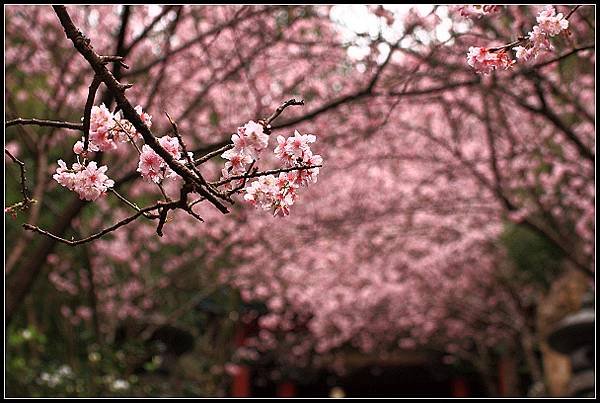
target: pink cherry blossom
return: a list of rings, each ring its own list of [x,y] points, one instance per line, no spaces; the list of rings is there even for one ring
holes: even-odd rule
[[[543,10],[542,10],[536,18],[539,28],[544,34],[551,37],[560,34],[564,30],[566,30],[569,26],[569,21],[565,19],[562,13],[556,14],[556,9],[552,6],[548,6]]]
[[[232,135],[231,139],[234,146],[235,152],[242,155],[249,156],[253,159],[258,159],[261,151],[267,147],[269,137],[264,131],[264,129],[262,125],[253,121],[249,121],[244,126],[238,127],[237,134]]]
[[[115,125],[113,114],[108,109],[104,104],[92,107],[90,118],[90,123],[89,140],[91,145],[90,150],[95,151],[107,151],[116,149],[117,145],[114,139],[114,135],[112,131]]]
[[[558,35],[564,30],[568,29],[569,21],[564,17],[562,13],[556,14],[554,7],[548,6],[539,13],[536,19],[539,24],[534,26],[527,36],[528,41],[523,45],[513,48],[516,54],[516,58],[520,60],[526,61],[534,59],[543,52],[551,51],[553,48],[549,38]]]
[[[258,153],[267,147],[269,138],[267,134],[264,133],[264,127],[260,124],[253,121],[250,121],[243,126],[243,135],[247,138],[248,142],[255,151],[257,153]]]
[[[75,143],[73,147],[73,152],[78,155],[82,154],[84,150],[84,144],[83,140],[80,140]]]
[[[488,74],[495,70],[503,69],[506,70],[512,67],[514,61],[510,59],[507,53],[503,50],[492,52],[484,47],[470,47],[467,56],[467,61],[470,66],[474,68],[477,73],[484,74]]]
[[[160,183],[164,178],[173,178],[178,176],[158,154],[149,146],[145,144],[142,148],[137,170],[143,177],[156,183]],[[179,160],[181,157],[181,153],[179,141],[176,137],[164,136],[158,139],[160,145],[172,155],[175,159]]]
[[[113,187],[114,183],[105,173],[109,169],[105,166],[98,168],[95,161],[89,162],[87,166],[82,165],[78,163],[73,164],[72,168],[68,169],[66,164],[63,160],[59,160],[56,172],[52,177],[61,185],[79,194],[80,198],[89,201],[94,201],[104,195],[109,188]]]
[[[158,139],[160,145],[176,159],[179,160],[181,157],[181,149],[178,138],[169,136],[163,136]]]
[[[232,175],[239,174],[243,173],[248,165],[253,161],[252,157],[246,154],[240,153],[234,148],[224,152],[221,157],[228,160],[225,164],[225,169],[227,173]]]

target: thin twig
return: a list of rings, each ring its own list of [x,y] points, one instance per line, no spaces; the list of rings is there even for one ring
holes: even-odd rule
[[[191,215],[195,218],[202,222],[204,222],[203,218],[196,213],[190,208],[188,208],[187,207],[186,212]]]
[[[18,164],[20,168],[21,184],[21,192],[23,196],[23,200],[28,203],[30,202],[29,192],[27,187],[26,178],[26,172],[25,163],[20,160],[13,155],[5,147],[5,152],[11,159],[14,163]]]
[[[11,214],[14,217],[16,217],[16,211],[19,210],[23,211],[29,208],[30,205],[37,202],[35,199],[30,198],[29,191],[27,186],[26,171],[25,164],[13,155],[5,148],[5,152],[11,159],[15,163],[19,165],[20,171],[20,177],[21,191],[23,198],[22,200],[9,206],[4,209],[5,213]]]
[[[138,153],[138,155],[141,155],[141,151],[138,146],[135,142],[134,140],[135,140],[128,131],[123,126],[118,120],[114,119],[115,122],[127,136],[130,141],[131,142]]]
[[[500,46],[488,49],[489,52],[497,52],[499,51],[508,49],[521,44],[529,40],[527,39],[529,38],[521,36],[516,40],[510,43]]]
[[[191,209],[192,207],[200,202],[205,200],[205,198],[204,197],[200,197],[200,198],[192,202],[188,205],[188,209],[189,208]]]
[[[108,189],[123,202],[138,212],[142,210],[134,203],[130,201],[119,193],[113,188]],[[153,219],[158,218],[158,216],[147,213],[143,213],[145,217]]]
[[[575,48],[570,51],[556,57],[547,61],[537,64],[531,66],[523,70],[524,72],[527,71],[540,68],[554,63],[562,60],[572,55],[585,50],[595,49],[595,45],[589,45]]]
[[[233,148],[235,146],[231,143],[228,144],[214,151],[210,152],[199,158],[195,160],[194,161],[194,165],[199,165],[226,151]]]
[[[291,99],[286,101],[276,109],[274,113],[267,118],[262,121],[263,124],[268,132],[267,134],[270,134],[270,129],[271,129],[270,125],[287,107],[292,106],[304,106],[304,100]]]
[[[63,121],[57,121],[40,119],[30,118],[15,118],[17,119],[10,120],[6,122],[5,127],[9,127],[15,125],[34,125],[48,127],[63,128],[67,129],[83,131],[83,124]]]
[[[576,6],[572,9],[571,10],[565,17],[565,19],[569,19],[573,13],[581,7],[581,5],[578,5]]]
[[[125,63],[124,62],[124,58],[123,56],[119,56],[113,55],[115,56],[101,56],[101,59],[104,64],[106,64],[110,62],[115,62],[126,69],[127,69],[131,68]]]
[[[53,234],[39,227],[27,223],[23,224],[23,227],[28,230],[40,233],[53,239],[71,246],[74,246],[92,241],[101,237],[106,234],[111,232],[133,221],[148,212],[161,208],[168,207],[169,205],[175,203],[157,203],[155,205],[141,209],[137,213],[122,220],[109,227],[106,228],[92,235],[82,239],[76,240],[68,240]]]

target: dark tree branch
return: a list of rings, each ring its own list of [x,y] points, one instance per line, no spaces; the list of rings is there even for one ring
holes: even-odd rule
[[[146,38],[149,33],[160,20],[174,8],[177,6],[171,5],[167,5],[162,7],[163,9],[160,14],[157,15],[151,22],[137,37],[133,39],[131,43],[124,48],[124,54],[128,55],[135,46],[141,41]]]
[[[91,111],[93,107],[96,93],[98,89],[101,82],[97,76],[94,76],[91,84],[90,84],[88,96],[85,106],[83,120],[84,142],[84,147],[83,149],[84,153],[87,153],[89,144],[89,135],[91,115]]]
[[[576,6],[572,9],[570,11],[564,18],[568,20],[574,12],[576,12],[581,6],[582,5],[578,5]]]
[[[157,65],[177,54],[188,49],[192,46],[203,41],[207,37],[214,34],[218,34],[225,29],[232,27],[240,23],[246,19],[266,12],[262,9],[248,13],[242,17],[238,16],[245,8],[241,8],[236,14],[234,18],[207,31],[198,35],[198,36],[183,43],[179,46],[167,52],[160,57],[152,61],[145,65],[126,73],[125,76],[133,76],[145,73],[147,72]]]

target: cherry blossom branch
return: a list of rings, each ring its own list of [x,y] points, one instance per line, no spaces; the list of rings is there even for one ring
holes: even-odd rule
[[[246,185],[247,181],[249,177],[248,174],[257,172],[258,168],[256,167],[255,166],[256,160],[253,160],[246,171],[244,175],[244,177],[242,181],[239,185],[228,192],[228,195],[232,195],[243,189]]]
[[[182,209],[195,218],[202,222],[204,221],[199,215],[192,211],[191,206],[187,204],[188,194],[194,190],[192,186],[187,182],[185,182],[180,191],[180,197],[178,201],[173,202],[166,204],[160,208],[159,215],[158,217],[159,221],[156,231],[159,236],[163,236],[162,230],[167,220],[167,217],[169,210]]]
[[[53,6],[67,36],[73,43],[78,52],[85,58],[105,85],[114,96],[118,106],[122,110],[124,115],[142,136],[147,145],[162,158],[172,170],[186,180],[194,184],[198,192],[202,195],[224,214],[229,213],[229,211],[208,188],[210,186],[202,176],[198,176],[186,166],[177,161],[169,152],[163,148],[147,126],[142,120],[134,108],[125,96],[125,91],[132,85],[119,83],[114,76],[108,71],[102,58],[93,49],[88,38],[76,28],[64,6]]]
[[[194,188],[187,183],[182,186],[180,193],[180,199],[176,201],[160,202],[148,207],[141,209],[129,201],[113,190],[113,193],[121,200],[137,211],[135,214],[124,219],[111,226],[104,229],[88,237],[77,240],[68,240],[45,230],[39,227],[27,223],[23,224],[24,228],[31,231],[37,232],[55,240],[69,245],[74,246],[89,242],[99,238],[135,220],[141,216],[151,219],[158,219],[159,221],[156,232],[159,236],[163,235],[162,229],[167,220],[167,215],[169,210],[174,210],[180,208],[184,210],[197,219],[203,221],[199,215],[192,211],[191,207],[187,203],[187,196]],[[151,215],[150,212],[155,210],[159,210],[159,215]]]
[[[519,36],[516,40],[508,44],[488,49],[489,52],[496,52],[509,49],[515,46],[521,45],[530,40],[527,36]],[[563,19],[568,20],[572,15],[575,11],[581,7],[581,5],[576,5]]]
[[[61,121],[46,120],[42,119],[30,118],[17,118],[12,120],[7,121],[5,125],[6,128],[11,126],[18,125],[35,125],[45,127],[63,128],[67,129],[83,131],[83,124],[71,122]]]
[[[118,119],[114,119],[114,121],[119,127],[123,133],[125,133],[128,138],[130,141],[130,142],[134,147],[138,154],[139,155],[141,155],[141,152],[138,146],[135,142],[134,140],[135,140],[129,132],[121,123]]]
[[[117,125],[128,138],[130,142],[141,157],[141,153],[142,154],[138,146],[135,141],[135,140],[129,132],[121,123],[118,119],[114,119],[114,121]],[[156,183],[156,184],[165,200],[166,201],[170,201],[170,199],[167,195],[161,183]]]
[[[182,209],[198,220],[203,221],[201,217],[191,209],[193,205],[202,200],[208,200],[223,213],[230,212],[218,199],[232,203],[231,194],[223,194],[217,190],[217,185],[207,182],[196,167],[196,163],[188,152],[186,145],[176,123],[167,112],[165,112],[180,146],[184,152],[186,163],[180,161],[164,147],[152,133],[138,111],[134,109],[125,96],[125,91],[133,85],[120,83],[115,76],[108,71],[106,65],[111,62],[117,63],[115,70],[118,66],[129,67],[123,61],[123,56],[101,56],[94,51],[88,38],[76,28],[64,6],[53,6],[67,36],[73,43],[76,49],[92,67],[95,73],[93,80],[90,86],[85,106],[82,128],[84,132],[84,152],[88,150],[92,110],[96,93],[101,83],[105,84],[109,92],[117,102],[117,110],[121,110],[124,116],[141,135],[147,145],[177,174],[183,178],[184,182],[180,190],[179,200],[171,201],[160,187],[166,201],[141,209],[121,195],[115,189],[111,189],[118,199],[136,211],[136,213],[94,234],[79,240],[68,240],[29,223],[22,225],[27,230],[40,233],[54,240],[73,246],[92,241],[133,221],[142,215],[150,219],[159,219],[156,231],[159,236],[163,236],[163,228],[167,220],[169,210]],[[271,124],[287,107],[304,104],[303,100],[290,99],[281,104],[270,116],[259,121],[266,135],[270,133]],[[309,166],[287,168],[257,173],[253,162],[248,171],[241,178],[245,184],[247,179],[259,176],[296,170],[316,168],[322,166],[313,164]],[[201,198],[188,205],[188,195],[193,192],[199,193]],[[210,156],[205,156],[200,159],[202,163],[218,154],[210,152]],[[122,127],[121,128],[133,142],[128,130]],[[148,213],[158,209],[158,215]],[[225,180],[222,184],[231,181],[236,177]]]
[[[208,153],[201,157],[193,161],[195,165],[199,165],[232,148],[233,148],[233,144],[229,140],[228,144],[225,145],[213,151]]]
[[[524,36],[519,36],[518,39],[510,43],[501,46],[490,48],[487,50],[490,52],[496,52],[509,49],[515,46],[520,45],[528,41],[528,38]]]
[[[309,166],[300,166],[285,168],[262,171],[258,171],[253,173],[248,173],[241,175],[231,176],[226,179],[216,182],[212,183],[213,185],[218,187],[235,180],[239,180],[252,178],[276,174],[286,172],[318,168],[322,167],[322,165],[313,165]]]

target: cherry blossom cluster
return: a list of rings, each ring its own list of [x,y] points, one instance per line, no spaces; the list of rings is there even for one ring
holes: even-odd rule
[[[92,161],[87,164],[85,145],[85,139],[83,138],[76,142],[72,148],[77,157],[77,162],[69,169],[62,159],[58,161],[58,167],[53,177],[59,184],[79,194],[80,198],[89,201],[94,201],[106,193],[109,188],[113,187],[114,182],[105,174],[108,168],[104,166],[98,168],[96,162]],[[132,123],[122,117],[122,112],[112,113],[103,103],[99,106],[93,106],[90,115],[89,142],[88,147],[89,151],[107,151],[116,149],[118,144],[129,141],[133,141],[140,136],[136,131]],[[150,128],[152,116],[144,112],[139,104],[135,109],[145,124]],[[166,143],[173,144],[164,140],[161,144]],[[83,156],[83,162],[78,158]]]
[[[296,190],[299,186],[294,183],[294,174],[282,172],[277,178],[273,175],[269,175],[261,177],[254,181],[250,186],[245,189],[244,199],[252,204],[265,210],[272,210],[275,216],[285,216],[289,214],[289,208],[293,205],[297,198]]]
[[[237,128],[237,134],[232,135],[231,140],[233,144],[233,148],[224,152],[221,156],[227,160],[222,171],[222,177],[226,179],[231,176],[242,174],[246,171],[247,167],[254,161],[258,160],[260,154],[268,145],[269,136],[264,131],[264,127],[260,124],[253,121],[250,121],[243,126]]]
[[[164,178],[176,178],[178,176],[158,154],[147,145],[143,145],[137,170],[143,178],[150,180],[156,183],[160,183]],[[176,137],[164,136],[158,139],[160,145],[176,159],[181,163],[185,163],[185,160],[180,160],[181,156],[181,146],[178,139]]]
[[[488,74],[497,69],[503,69],[505,70],[511,68],[515,61],[510,58],[507,53],[503,50],[496,52],[491,51],[487,48],[483,47],[470,47],[467,56],[467,61],[470,66],[475,69],[476,72],[482,74]]]
[[[540,12],[536,18],[538,25],[534,26],[531,32],[528,33],[527,40],[524,46],[520,45],[513,48],[516,54],[516,58],[520,60],[526,61],[534,59],[543,51],[552,51],[552,46],[548,38],[558,35],[569,27],[569,21],[560,13],[556,14],[556,10],[552,6],[548,6]]]
[[[322,164],[322,157],[319,155],[313,155],[309,144],[316,142],[316,137],[311,134],[302,135],[296,130],[293,136],[286,139],[282,136],[278,136],[277,140],[278,144],[274,151],[277,158],[283,162],[286,167],[312,166]],[[296,171],[292,174],[290,179],[297,185],[302,186],[306,186],[310,183],[316,183],[320,168],[316,168]]]
[[[91,112],[90,119],[89,142],[89,151],[108,151],[116,149],[118,144],[136,139],[141,136],[137,133],[132,123],[123,117],[121,111],[113,114],[103,103],[99,106],[93,106]],[[152,116],[144,112],[139,104],[135,109],[138,113],[145,124],[150,128],[152,124]],[[84,150],[84,141],[82,137],[82,140],[75,143],[73,149],[76,154],[81,154]]]
[[[272,174],[260,177],[245,188],[244,200],[259,208],[272,211],[275,216],[285,216],[289,214],[289,209],[297,199],[297,188],[316,182],[319,171],[319,167],[311,169],[302,169],[286,172],[280,172],[278,178]],[[264,125],[250,121],[243,126],[238,128],[237,133],[232,136],[233,148],[226,151],[220,156],[227,160],[222,171],[222,179],[226,179],[232,176],[244,174],[259,158],[261,153],[268,145],[269,136],[264,132]],[[309,145],[317,140],[312,134],[303,135],[296,131],[293,136],[287,139],[282,136],[278,136],[278,145],[274,151],[275,156],[282,162],[285,168],[290,168],[319,165],[323,162],[321,156],[313,154]],[[229,190],[245,186],[244,179],[229,182]]]
[[[58,161],[58,167],[53,177],[61,185],[79,194],[81,199],[90,201],[94,201],[104,194],[108,189],[113,187],[114,183],[105,173],[107,169],[106,165],[98,168],[95,161],[88,162],[87,166],[80,163],[74,163],[70,170],[62,159]]]
[[[280,173],[278,179],[271,175],[253,182],[245,191],[244,199],[256,206],[264,209],[273,211],[274,216],[284,216],[289,215],[289,208],[293,205],[297,198],[296,190],[302,186],[307,186],[311,183],[316,183],[319,170],[319,167],[309,169],[300,169],[293,171]],[[309,134],[303,135],[296,130],[293,136],[286,139],[282,136],[278,136],[277,140],[278,144],[274,151],[276,157],[288,168],[307,166],[322,165],[322,159],[321,155],[314,155],[310,148],[310,143],[316,142],[316,136]]]

